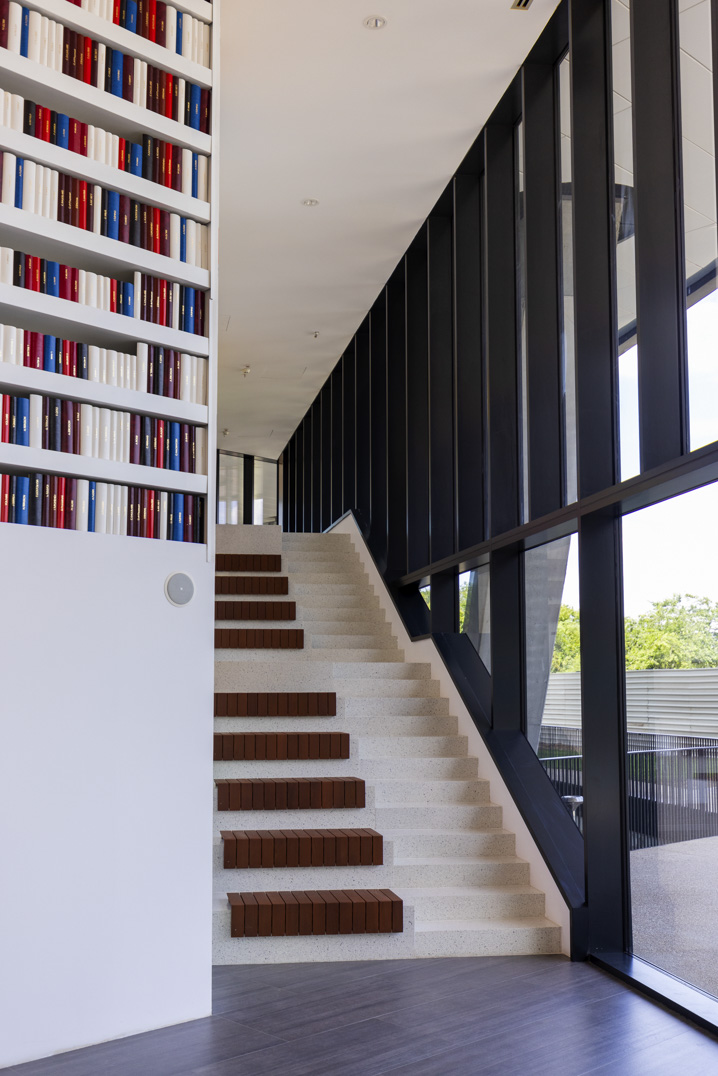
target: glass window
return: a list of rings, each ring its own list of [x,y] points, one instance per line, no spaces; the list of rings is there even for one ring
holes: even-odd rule
[[[255,459],[254,466],[253,522],[256,526],[257,524],[277,524],[277,464],[270,461]]]
[[[718,935],[713,927],[718,915],[718,563],[715,556],[715,536],[718,525],[718,485],[712,485],[628,515],[623,520],[623,547],[628,750],[627,779],[633,942],[634,954],[718,997]]]
[[[468,636],[487,670],[491,673],[490,616],[490,572],[489,565],[485,565],[459,575],[459,631]]]
[[[219,484],[217,514],[217,520],[219,524],[239,524],[243,522],[243,493],[244,489],[243,468],[244,460],[243,456],[219,452]]]
[[[572,535],[526,551],[524,555],[526,716],[526,736],[578,826],[582,826],[582,734],[581,711],[579,584],[578,573],[578,535]]]
[[[574,297],[571,131],[570,63],[568,54],[561,63],[558,70],[560,114],[560,164],[561,200],[560,204],[562,303],[561,312],[562,381],[563,404],[562,413],[565,453],[565,504],[573,503],[577,498],[577,460]]]
[[[525,522],[529,517],[530,510],[529,499],[528,407],[528,362],[526,307],[526,235],[524,181],[524,154],[523,123],[519,122],[515,129],[515,156],[516,166],[515,209],[516,231],[515,242],[517,321],[518,379],[519,393],[519,431],[521,470],[520,483],[520,505],[521,521]]]
[[[429,609],[431,608],[431,589],[430,585],[425,585],[427,586],[420,587],[419,591],[426,604]]]
[[[710,0],[699,0],[691,5],[681,4],[679,14],[683,189],[684,199],[684,244],[686,269],[688,371],[689,379],[690,446],[692,450],[718,439],[718,364],[716,360],[716,335],[718,331],[718,294],[716,290],[716,261],[718,254],[718,234],[716,224],[716,184],[713,101],[712,42]]]

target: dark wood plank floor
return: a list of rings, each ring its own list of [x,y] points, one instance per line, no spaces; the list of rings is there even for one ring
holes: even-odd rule
[[[213,1017],[6,1069],[27,1076],[327,1076],[517,1076],[684,1076],[690,1073],[718,1073],[718,1042],[591,966],[556,957],[418,960],[215,968]]]

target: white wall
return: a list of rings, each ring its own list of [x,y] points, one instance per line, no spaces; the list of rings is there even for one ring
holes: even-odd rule
[[[4,524],[0,529],[0,1022],[0,1066],[210,1014],[213,628],[213,570],[204,547]],[[168,573],[183,570],[195,580],[196,596],[186,608],[174,608],[162,591]]]

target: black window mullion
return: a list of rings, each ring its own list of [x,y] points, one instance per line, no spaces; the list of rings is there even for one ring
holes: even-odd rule
[[[321,392],[316,398],[311,408],[312,418],[312,530],[316,532],[321,531],[322,472],[321,461],[322,444],[321,440],[322,432],[322,410],[323,398]]]
[[[304,497],[303,516],[303,531],[310,532],[313,528],[312,510],[313,502],[312,477],[313,468],[312,463],[313,448],[312,425],[312,409],[310,408],[303,421],[303,458],[304,470],[303,493]]]
[[[343,406],[343,512],[354,510],[356,505],[356,343],[354,339],[342,358]]]
[[[343,470],[343,406],[342,395],[343,365],[341,360],[332,372],[331,379],[331,495],[331,523],[340,518],[344,511],[342,496]]]
[[[392,574],[404,574],[407,569],[407,534],[406,530],[407,500],[406,477],[407,472],[406,443],[407,416],[406,411],[406,306],[405,263],[403,259],[389,282],[387,289],[387,393],[389,422],[387,431],[388,503],[388,536],[387,569]]]
[[[297,429],[294,436],[295,445],[294,480],[294,500],[293,504],[294,530],[298,532],[304,531],[304,460],[303,456],[304,440],[304,426],[303,421]]]
[[[371,311],[371,355],[370,359],[371,439],[370,457],[371,465],[371,543],[373,555],[381,571],[386,570],[387,546],[387,309],[386,288],[376,301]]]
[[[290,494],[290,473],[292,449],[292,443],[291,440],[281,457],[282,467],[282,529],[286,531],[291,529],[288,518]]]
[[[370,318],[368,314],[356,335],[356,478],[357,488],[356,501],[361,520],[363,526],[368,526],[370,520],[371,504],[371,459],[370,455],[371,433],[370,356]]]
[[[685,317],[685,275],[682,233],[683,202],[682,198],[677,0],[631,0],[631,30],[636,250],[636,280],[641,470],[649,470],[675,458],[687,450],[687,417]]]
[[[332,456],[331,434],[332,412],[331,383],[328,379],[321,392],[321,499],[320,530],[324,530],[331,525],[331,500]]]
[[[444,214],[435,213],[428,220],[428,296],[429,318],[429,414],[430,436],[430,555],[433,562],[453,554],[455,547],[454,470],[453,302],[452,283],[452,219]]]
[[[427,566],[429,560],[429,418],[428,383],[428,307],[426,225],[423,227],[406,256],[407,409],[407,555],[409,572]]]
[[[253,524],[254,484],[254,456],[247,455],[245,454],[243,458],[243,524]]]
[[[559,508],[563,501],[563,487],[561,401],[562,386],[561,371],[559,235],[560,178],[558,167],[556,87],[555,70],[552,65],[526,64],[522,71],[524,159],[524,213],[526,236],[526,293],[529,496],[530,518],[538,518]]]

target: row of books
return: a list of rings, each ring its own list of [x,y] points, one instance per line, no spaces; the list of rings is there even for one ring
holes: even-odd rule
[[[133,273],[133,282],[122,281],[0,246],[0,284],[9,284],[105,311],[143,320],[160,326],[183,331],[195,335],[206,336],[208,303],[204,291],[138,272]]]
[[[0,152],[0,199],[2,203],[38,215],[204,269],[209,269],[209,226],[157,207],[139,202],[125,195],[7,152]]]
[[[159,184],[206,202],[209,196],[208,158],[178,145],[144,134],[135,142],[27,100],[20,95],[0,90],[0,116],[2,125],[19,133],[24,133],[106,165]]]
[[[0,522],[50,527],[88,532],[196,543],[204,542],[205,520],[205,500],[199,496],[147,489],[37,473],[26,475],[0,474]]]
[[[154,467],[186,473],[207,474],[207,430],[202,427],[100,407],[75,401],[33,394],[26,396],[0,395],[0,443],[73,454],[115,462]]]
[[[210,134],[211,90],[204,88],[139,59],[72,30],[32,9],[22,6],[14,0],[9,0],[6,20],[0,18],[0,46],[51,69],[178,122],[203,133]]]
[[[126,389],[182,400],[189,403],[205,404],[207,397],[207,359],[138,341],[136,354],[120,352],[7,325],[0,325],[0,362],[59,374]]]
[[[178,10],[173,5],[162,0],[68,0],[72,4],[125,29],[206,67],[210,67],[210,43],[211,27],[206,23]]]

